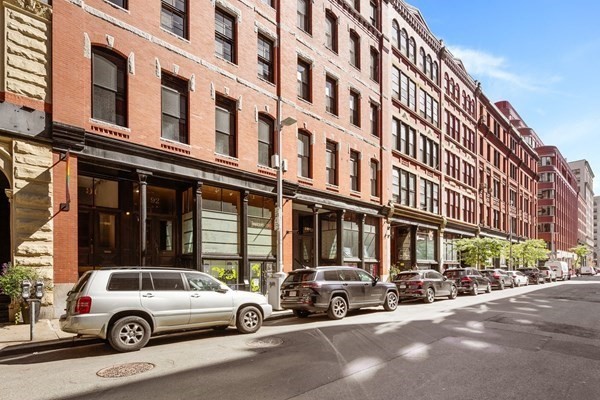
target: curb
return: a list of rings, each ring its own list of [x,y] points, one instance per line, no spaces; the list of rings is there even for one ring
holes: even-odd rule
[[[103,339],[93,338],[78,338],[74,336],[74,337],[63,339],[59,339],[36,342],[24,343],[5,347],[0,350],[0,358],[8,356],[20,355],[28,353],[33,353],[52,350],[71,348],[104,343]],[[285,310],[283,311],[276,311],[268,318],[265,321],[277,320],[293,316],[292,310]]]

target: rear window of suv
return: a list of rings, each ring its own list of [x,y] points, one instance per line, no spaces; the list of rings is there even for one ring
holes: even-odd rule
[[[115,273],[111,274],[108,285],[108,291],[135,291],[139,290],[139,272],[126,272],[124,273]]]
[[[316,275],[315,271],[306,271],[304,272],[298,272],[290,273],[286,279],[285,280],[286,283],[297,283],[301,282],[312,281],[315,279],[315,275]]]

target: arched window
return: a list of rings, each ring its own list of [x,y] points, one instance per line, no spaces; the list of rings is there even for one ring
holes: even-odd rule
[[[408,35],[406,30],[402,28],[400,35],[400,49],[403,54],[408,57]]]
[[[439,85],[438,80],[438,65],[436,61],[434,61],[432,65],[432,70],[431,77],[434,82],[438,85]]]
[[[407,52],[408,58],[414,63],[412,64],[416,64],[416,43],[414,38],[412,37],[410,37],[408,44],[408,54]]]
[[[125,58],[103,47],[94,47],[92,50],[92,118],[107,122],[121,126],[127,126],[127,85],[126,62]]]
[[[360,69],[361,65],[360,60],[361,56],[360,47],[360,38],[358,34],[354,30],[350,30],[350,34],[349,37],[350,41],[349,45],[350,59],[350,63],[357,68]]]
[[[423,47],[420,47],[419,54],[419,67],[421,70],[421,71],[425,73],[426,71],[426,56],[425,51]]]
[[[398,22],[394,19],[392,23],[392,45],[396,47],[396,48],[400,48],[400,30]]]
[[[425,73],[431,78],[432,78],[431,74],[432,68],[432,59],[430,55],[427,55],[425,65]]]
[[[456,96],[455,100],[458,101],[460,100],[460,88],[457,82],[455,85],[455,96]]]
[[[467,98],[466,93],[463,89],[462,96],[462,105],[463,109],[467,110]]]
[[[444,76],[444,88],[447,95],[451,94],[450,93],[449,84],[449,77],[447,73],[445,73]]]
[[[338,21],[336,16],[330,10],[326,10],[326,24],[325,28],[326,42],[326,46],[331,50],[337,53],[338,49],[338,44],[337,23]]]
[[[275,168],[278,166],[271,165],[271,157],[274,153],[274,120],[270,116],[263,114],[259,114],[258,129],[258,165],[269,166]]]
[[[454,81],[452,77],[450,80],[450,95],[453,100],[455,97],[455,90]]]

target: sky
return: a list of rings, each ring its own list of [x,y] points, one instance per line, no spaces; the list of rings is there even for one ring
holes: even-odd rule
[[[587,159],[595,175],[594,195],[600,195],[600,26],[598,19],[600,13],[600,1],[593,0],[466,0],[404,0],[419,9],[432,33],[446,45],[455,57],[461,59],[470,75],[482,83],[482,89],[489,99],[495,101],[508,100],[527,125],[534,130],[545,144],[557,146],[567,161]]]

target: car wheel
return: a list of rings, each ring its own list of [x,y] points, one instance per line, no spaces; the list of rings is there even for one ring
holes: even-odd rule
[[[511,286],[509,287],[514,288],[515,286],[515,285],[514,281],[511,281]]]
[[[500,281],[499,285],[499,289],[502,290],[506,289],[505,288],[505,285],[503,281]]]
[[[435,293],[433,289],[432,288],[428,288],[426,291],[424,301],[426,303],[432,303],[435,299]]]
[[[293,314],[298,318],[307,318],[310,314],[310,312],[306,310],[293,310]]]
[[[386,311],[395,311],[398,305],[398,296],[395,292],[391,291],[386,294],[386,297],[383,306]]]
[[[330,319],[340,319],[344,318],[347,314],[348,310],[348,306],[346,301],[342,296],[337,296],[332,299],[329,307],[327,311],[327,314]]]
[[[474,284],[472,290],[472,294],[473,296],[477,296],[478,294],[478,285],[476,284]]]
[[[490,293],[492,292],[492,288],[490,283],[488,283],[486,289],[486,293]]]
[[[447,297],[450,299],[456,299],[456,298],[458,294],[458,290],[457,290],[456,286],[452,285],[450,291],[450,295]]]
[[[245,334],[253,333],[259,330],[262,324],[262,315],[260,311],[254,306],[247,306],[242,309],[238,313],[236,323],[236,327],[239,332]]]
[[[118,320],[112,325],[108,337],[108,341],[111,347],[120,352],[127,352],[140,350],[142,348],[148,343],[151,333],[151,329],[149,323],[143,318],[136,316],[127,316]]]

